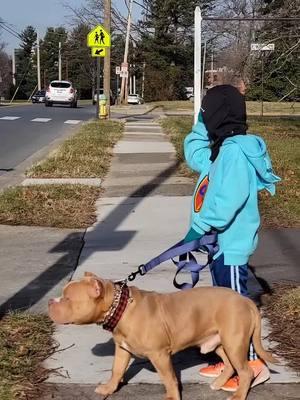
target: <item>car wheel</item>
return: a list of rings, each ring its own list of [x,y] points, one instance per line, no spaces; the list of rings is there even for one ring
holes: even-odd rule
[[[73,107],[76,108],[77,108],[77,100],[74,104],[73,102]]]

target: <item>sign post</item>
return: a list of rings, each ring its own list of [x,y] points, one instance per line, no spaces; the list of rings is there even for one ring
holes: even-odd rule
[[[195,34],[194,41],[194,123],[198,122],[197,121],[201,106],[201,95],[202,97],[201,90],[201,52],[202,36],[201,38],[202,32],[202,21],[201,10],[198,5],[195,10],[195,17],[194,36]]]
[[[264,114],[264,52],[269,51],[274,51],[275,47],[275,44],[273,43],[268,44],[258,43],[252,43],[251,46],[251,51],[260,51],[262,52],[262,56],[261,60],[262,62],[261,75],[262,76],[261,81],[261,116],[265,115]]]
[[[121,71],[121,69],[118,65],[116,68],[116,96],[117,102],[116,102],[118,105],[119,101],[118,103],[119,97],[119,79]]]
[[[98,57],[96,61],[97,65],[96,72],[97,79],[96,80],[96,94],[97,92],[96,99],[96,117],[98,120],[99,116],[99,109],[100,111],[99,104],[100,80],[100,58]]]
[[[96,106],[96,118],[99,119],[99,112],[100,108],[99,105],[100,83],[100,58],[106,56],[106,49],[111,47],[111,37],[109,33],[105,29],[102,25],[97,25],[88,33],[87,38],[87,46],[91,48],[91,53],[92,57],[97,57],[96,82],[97,99]]]

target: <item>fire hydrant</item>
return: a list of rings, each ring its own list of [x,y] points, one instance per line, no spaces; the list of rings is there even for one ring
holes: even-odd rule
[[[99,96],[99,118],[102,119],[106,119],[107,117],[107,99],[106,95],[103,94]]]

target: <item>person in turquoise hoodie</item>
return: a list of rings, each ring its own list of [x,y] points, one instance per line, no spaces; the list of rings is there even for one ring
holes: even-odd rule
[[[186,161],[190,168],[200,174],[193,197],[191,221],[190,229],[185,238],[185,242],[195,240],[212,231],[217,231],[219,250],[210,266],[213,285],[228,287],[248,297],[247,283],[248,275],[248,259],[257,246],[260,217],[258,205],[258,192],[264,189],[275,195],[275,183],[281,179],[273,173],[271,162],[265,143],[261,137],[251,134],[247,134],[246,111],[245,97],[234,87],[230,85],[220,85],[209,90],[203,100],[197,123],[193,127],[192,132],[187,135],[184,144],[184,150]],[[249,356],[249,364],[254,372],[254,377],[260,376],[259,383],[268,379],[270,375],[267,366],[257,358],[252,345],[250,345]],[[209,377],[218,377],[224,368],[223,362],[200,369],[200,374]],[[224,390],[233,391],[237,390],[239,380],[235,377],[230,379],[223,387]]]

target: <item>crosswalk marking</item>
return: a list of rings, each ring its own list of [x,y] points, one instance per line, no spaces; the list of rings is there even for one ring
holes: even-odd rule
[[[81,120],[67,120],[63,123],[68,124],[75,125],[80,123],[83,121]]]
[[[47,118],[34,118],[36,119],[32,119],[31,122],[41,122],[45,123],[51,121],[51,119]]]
[[[10,116],[3,116],[5,117],[0,117],[0,120],[7,120],[11,121],[16,120],[21,118],[22,117]]]

